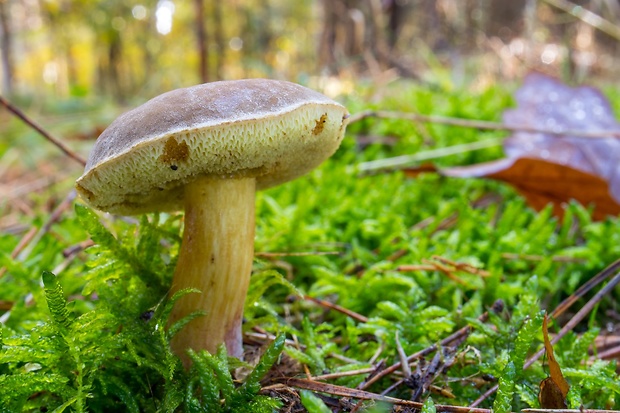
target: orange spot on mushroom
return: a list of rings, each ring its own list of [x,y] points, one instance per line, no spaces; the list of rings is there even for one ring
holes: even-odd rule
[[[185,161],[189,156],[189,148],[186,142],[183,141],[179,143],[174,137],[169,137],[164,145],[164,149],[163,153],[159,158],[160,161],[166,164],[172,164],[171,167],[173,170],[177,170],[176,162]]]
[[[320,134],[323,130],[327,119],[327,113],[323,113],[325,114],[321,115],[320,119],[315,121],[316,124],[312,132],[315,136],[316,135]]]

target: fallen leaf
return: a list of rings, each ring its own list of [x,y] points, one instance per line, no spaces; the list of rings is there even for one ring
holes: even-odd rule
[[[603,219],[608,215],[620,215],[620,206],[608,191],[609,187],[606,181],[599,176],[563,165],[538,158],[505,158],[497,161],[473,165],[468,167],[456,167],[439,170],[444,176],[465,177],[484,177],[491,178],[509,183],[515,187],[519,193],[525,197],[529,205],[538,210],[544,209],[550,202],[553,206],[555,216],[563,216],[563,205],[571,199],[575,199],[585,205],[594,204],[593,218],[599,220]]]
[[[565,399],[556,383],[555,383],[551,377],[547,377],[547,378],[541,381],[539,385],[539,393],[538,398],[541,408],[546,409],[566,409],[567,407]]]
[[[595,88],[586,86],[572,88],[549,76],[534,73],[527,76],[522,87],[516,92],[517,108],[504,112],[504,123],[508,126],[520,126],[544,128],[556,131],[580,131],[586,133],[607,131],[608,135],[597,138],[576,136],[572,134],[559,135],[539,133],[516,132],[504,142],[504,150],[508,158],[529,157],[544,159],[601,177],[610,184],[610,192],[616,201],[620,203],[620,124],[616,121],[610,103],[600,91]]]
[[[559,364],[555,358],[552,345],[549,339],[548,330],[548,316],[545,315],[542,328],[545,348],[547,354],[550,376],[540,382],[540,388],[538,398],[542,409],[563,409],[567,408],[566,401],[566,397],[570,388],[561,371]]]
[[[572,88],[549,76],[536,73],[527,76],[522,87],[516,93],[517,108],[504,112],[504,122],[507,126],[530,130],[516,131],[503,143],[506,158],[491,162],[463,167],[434,169],[442,175],[460,177],[487,177],[510,183],[522,194],[533,208],[540,210],[550,203],[554,205],[554,215],[563,216],[564,204],[574,199],[586,206],[593,205],[593,219],[600,220],[607,216],[620,214],[620,124],[615,119],[609,102],[597,89],[585,86]],[[422,168],[412,168],[406,171],[408,176],[414,176],[418,173],[432,171],[432,167],[426,165]],[[549,132],[531,132],[532,128]]]
[[[427,162],[417,166],[404,169],[405,175],[411,178],[414,178],[421,174],[426,173],[436,172],[443,173],[434,163]]]

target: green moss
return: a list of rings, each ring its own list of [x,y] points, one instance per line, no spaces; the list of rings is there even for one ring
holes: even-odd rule
[[[257,258],[245,314],[245,332],[255,327],[296,340],[298,346],[286,346],[285,354],[306,365],[313,375],[366,368],[382,358],[388,366],[398,361],[395,334],[408,355],[434,344],[463,326],[473,326],[473,333],[456,349],[442,353],[446,368],[433,383],[450,390],[456,399],[433,393],[433,403],[468,405],[500,379],[500,392],[483,405],[507,411],[536,404],[536,388],[547,372],[540,362],[523,371],[524,360],[540,346],[540,310],[551,310],[565,297],[620,255],[620,224],[616,218],[592,223],[588,209],[571,203],[563,220],[552,218],[550,208],[536,214],[510,187],[495,182],[424,175],[412,180],[397,172],[360,178],[357,167],[360,162],[505,135],[496,131],[480,131],[440,125],[415,125],[407,121],[367,119],[351,126],[340,151],[310,175],[257,195],[256,252],[327,252],[331,254]],[[161,214],[128,221],[104,216],[79,205],[38,242],[27,259],[11,259],[8,254],[18,242],[18,236],[0,235],[0,264],[9,270],[0,280],[0,299],[13,302],[1,330],[0,371],[0,404],[6,412],[53,410],[100,412],[232,411],[241,404],[255,412],[276,410],[282,402],[261,394],[259,380],[281,352],[281,338],[243,385],[233,381],[229,371],[236,366],[222,354],[193,353],[194,368],[186,373],[168,345],[171,334],[184,323],[166,329],[171,304],[166,298],[180,243],[181,215]],[[568,404],[599,408],[615,407],[620,390],[614,364],[599,361],[587,366],[587,350],[617,297],[608,297],[576,334],[569,335],[556,344],[556,355],[572,388]],[[375,108],[498,121],[511,100],[510,91],[497,87],[478,93],[460,90],[434,90],[400,82]],[[436,255],[489,270],[490,276],[458,273],[459,283],[439,271],[399,272],[399,265],[422,263]],[[467,164],[501,157],[499,147],[439,159],[443,165]],[[302,299],[304,293],[332,301],[367,318],[362,322]],[[356,135],[397,137],[396,145],[371,144],[363,149],[356,141]],[[62,251],[91,237],[96,245],[66,262]],[[504,300],[505,310],[484,323],[475,320],[498,299]],[[354,388],[366,379],[363,375],[334,378],[333,383]],[[379,393],[394,382],[388,376],[367,389]],[[411,389],[402,385],[389,394],[395,397],[411,398]],[[349,104],[352,113],[368,108],[360,97]],[[540,261],[506,258],[506,253],[539,256]],[[495,198],[482,207],[474,202],[487,194]],[[302,404],[321,406],[306,394]],[[572,257],[576,261],[556,262],[555,256]],[[486,377],[477,388],[471,380]],[[35,222],[44,222],[43,212]],[[429,401],[424,410],[433,411]]]

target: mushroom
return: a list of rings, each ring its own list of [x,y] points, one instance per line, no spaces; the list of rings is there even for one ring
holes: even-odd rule
[[[260,79],[208,83],[165,93],[118,117],[97,139],[82,175],[75,184],[83,200],[94,208],[116,214],[132,215],[158,211],[172,211],[184,208],[185,214],[183,239],[170,293],[189,288],[197,288],[202,294],[187,294],[176,302],[170,317],[171,324],[197,310],[202,310],[207,315],[191,320],[171,341],[172,348],[188,367],[187,349],[214,351],[224,342],[230,355],[239,357],[243,355],[241,327],[244,303],[249,283],[254,253],[255,190],[272,187],[296,178],[312,170],[335,152],[343,137],[348,115],[346,108],[317,92],[290,82]]]

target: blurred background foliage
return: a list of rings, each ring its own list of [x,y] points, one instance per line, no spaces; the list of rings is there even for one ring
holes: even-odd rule
[[[1,0],[0,5],[2,94],[24,96],[37,101],[48,96],[106,96],[123,103],[132,96],[151,96],[170,89],[208,81],[254,77],[282,78],[305,83],[320,77],[316,85],[332,95],[351,90],[352,84],[365,78],[386,82],[398,76],[427,81],[441,68],[450,72],[451,81],[457,86],[474,82],[484,85],[503,79],[520,78],[528,70],[535,69],[578,81],[592,74],[605,77],[617,71],[620,31],[615,24],[620,20],[620,3],[616,0],[386,0],[130,0]]]
[[[297,0],[0,0],[0,93],[85,157],[97,135],[119,114],[167,90],[208,81],[254,77],[264,77],[290,80],[316,89],[345,103],[354,112],[374,106],[401,110],[402,84],[424,88],[430,92],[415,98],[429,101],[416,107],[434,108],[432,96],[470,96],[471,101],[511,100],[507,95],[530,70],[545,72],[571,83],[609,83],[618,73],[620,4],[619,0]],[[31,216],[37,208],[56,205],[81,171],[81,166],[68,160],[7,111],[0,111],[0,228],[11,233],[22,233],[26,226],[17,223],[19,216]],[[456,99],[451,116],[494,120],[498,114],[496,105],[485,111]],[[52,191],[36,199],[42,189]]]

